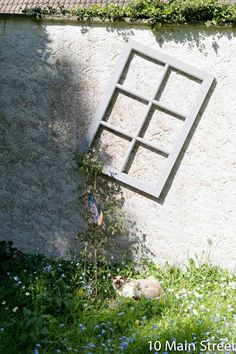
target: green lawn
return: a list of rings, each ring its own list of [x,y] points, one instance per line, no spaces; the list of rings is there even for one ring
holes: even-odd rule
[[[173,346],[181,343],[186,346],[183,351],[178,345],[179,352],[194,352],[193,348],[194,344],[197,352],[219,352],[213,348],[214,343],[236,343],[236,311],[235,307],[236,293],[236,275],[209,265],[196,266],[193,261],[189,261],[189,266],[185,269],[167,266],[160,268],[152,264],[147,265],[141,275],[155,274],[165,290],[165,296],[160,300],[137,300],[117,298],[111,285],[110,275],[121,274],[127,274],[132,277],[140,277],[139,272],[134,270],[131,264],[122,264],[116,267],[102,266],[99,275],[98,295],[94,299],[94,271],[91,264],[84,273],[83,264],[63,260],[53,261],[38,256],[27,256],[14,265],[14,270],[0,275],[0,354],[57,353],[81,353],[85,354],[122,353],[164,353],[171,352],[170,348],[165,348],[166,341]],[[200,341],[207,341],[210,350],[200,347]],[[220,353],[233,353],[227,347]],[[162,348],[157,348],[160,341]],[[153,345],[156,340],[156,351]],[[152,341],[152,350],[149,349]]]

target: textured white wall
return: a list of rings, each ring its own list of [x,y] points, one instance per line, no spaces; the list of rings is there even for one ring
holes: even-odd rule
[[[208,29],[204,27],[175,27],[161,28],[155,33],[144,27],[117,25],[92,25],[69,23],[64,24],[45,22],[40,23],[20,19],[0,21],[0,40],[1,44],[0,65],[0,105],[4,135],[2,181],[2,196],[4,201],[1,212],[1,239],[13,239],[18,246],[25,250],[43,252],[47,254],[65,255],[71,246],[80,222],[76,191],[78,181],[72,156],[82,140],[125,43],[130,38],[210,72],[216,77],[216,83],[199,119],[179,159],[161,199],[156,201],[124,188],[126,216],[136,222],[141,234],[146,234],[146,246],[154,253],[156,261],[183,264],[190,256],[206,260],[211,243],[210,261],[232,269],[236,267],[236,158],[236,125],[235,121],[236,103],[236,31],[232,29]],[[149,167],[150,162],[148,158],[144,162],[145,169]]]

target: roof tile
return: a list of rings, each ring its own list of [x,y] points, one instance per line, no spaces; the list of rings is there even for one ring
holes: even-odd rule
[[[4,0],[0,0],[0,14],[21,14],[23,9],[27,6],[31,8],[39,6],[44,7],[50,6],[51,7],[58,8],[58,5],[64,6],[67,9],[76,7],[77,6],[87,6],[91,5],[95,3],[105,4],[113,2],[113,3],[117,3],[122,6],[123,6],[130,0],[58,0]]]

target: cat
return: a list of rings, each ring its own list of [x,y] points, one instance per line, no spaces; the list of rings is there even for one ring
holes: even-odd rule
[[[121,276],[116,276],[112,279],[112,283],[113,287],[117,293],[121,296],[139,299],[143,297],[147,299],[152,299],[159,298],[164,294],[164,290],[163,289],[157,280],[154,276],[149,276],[149,277],[145,279],[141,279],[129,280],[125,277]]]

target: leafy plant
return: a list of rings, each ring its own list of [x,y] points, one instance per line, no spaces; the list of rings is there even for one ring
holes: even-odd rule
[[[40,256],[25,255],[18,260],[14,258],[12,271],[8,271],[0,274],[0,353],[9,354],[42,353],[74,353],[89,354],[124,353],[129,354],[150,352],[148,342],[159,340],[162,344],[175,338],[178,343],[207,341],[212,349],[213,343],[235,343],[236,327],[235,293],[236,289],[236,274],[208,264],[197,265],[191,259],[185,268],[167,265],[160,267],[150,262],[146,263],[144,273],[134,269],[134,264],[125,262],[117,264],[100,264],[98,279],[98,293],[96,299],[91,294],[91,287],[94,283],[94,264],[89,262],[85,273],[83,262],[73,262],[59,259],[53,260]],[[137,301],[130,299],[117,298],[112,288],[110,279],[112,274],[120,274],[127,275],[132,278],[138,278],[152,274],[160,281],[165,291],[165,295],[160,301],[156,300],[149,301],[144,299]],[[199,354],[201,350],[198,346],[195,352]]]
[[[128,19],[132,21],[147,20],[154,29],[163,24],[194,24],[198,23],[202,24],[223,25],[228,24],[235,25],[236,21],[236,3],[225,3],[218,0],[174,0],[170,1],[154,0],[134,0],[123,7],[113,3],[105,5],[97,4],[85,7],[80,7],[66,10],[62,7],[55,8],[45,7],[26,8],[22,10],[23,13],[40,19],[44,15],[62,15],[77,16],[78,19],[92,20],[95,18],[99,18],[102,20],[118,21]]]
[[[124,200],[120,186],[113,180],[106,177],[102,173],[103,165],[97,154],[94,150],[90,150],[88,153],[77,157],[77,160],[79,171],[83,174],[84,180],[80,202],[84,224],[77,237],[82,248],[81,252],[84,262],[84,270],[86,270],[88,260],[93,259],[95,280],[95,295],[97,295],[97,290],[99,267],[99,263],[107,261],[108,255],[108,249],[110,254],[111,253],[115,238],[118,234],[122,234],[124,231],[124,217],[122,207]],[[104,219],[101,224],[97,223],[92,214],[91,206],[89,203],[91,192],[102,211]]]

